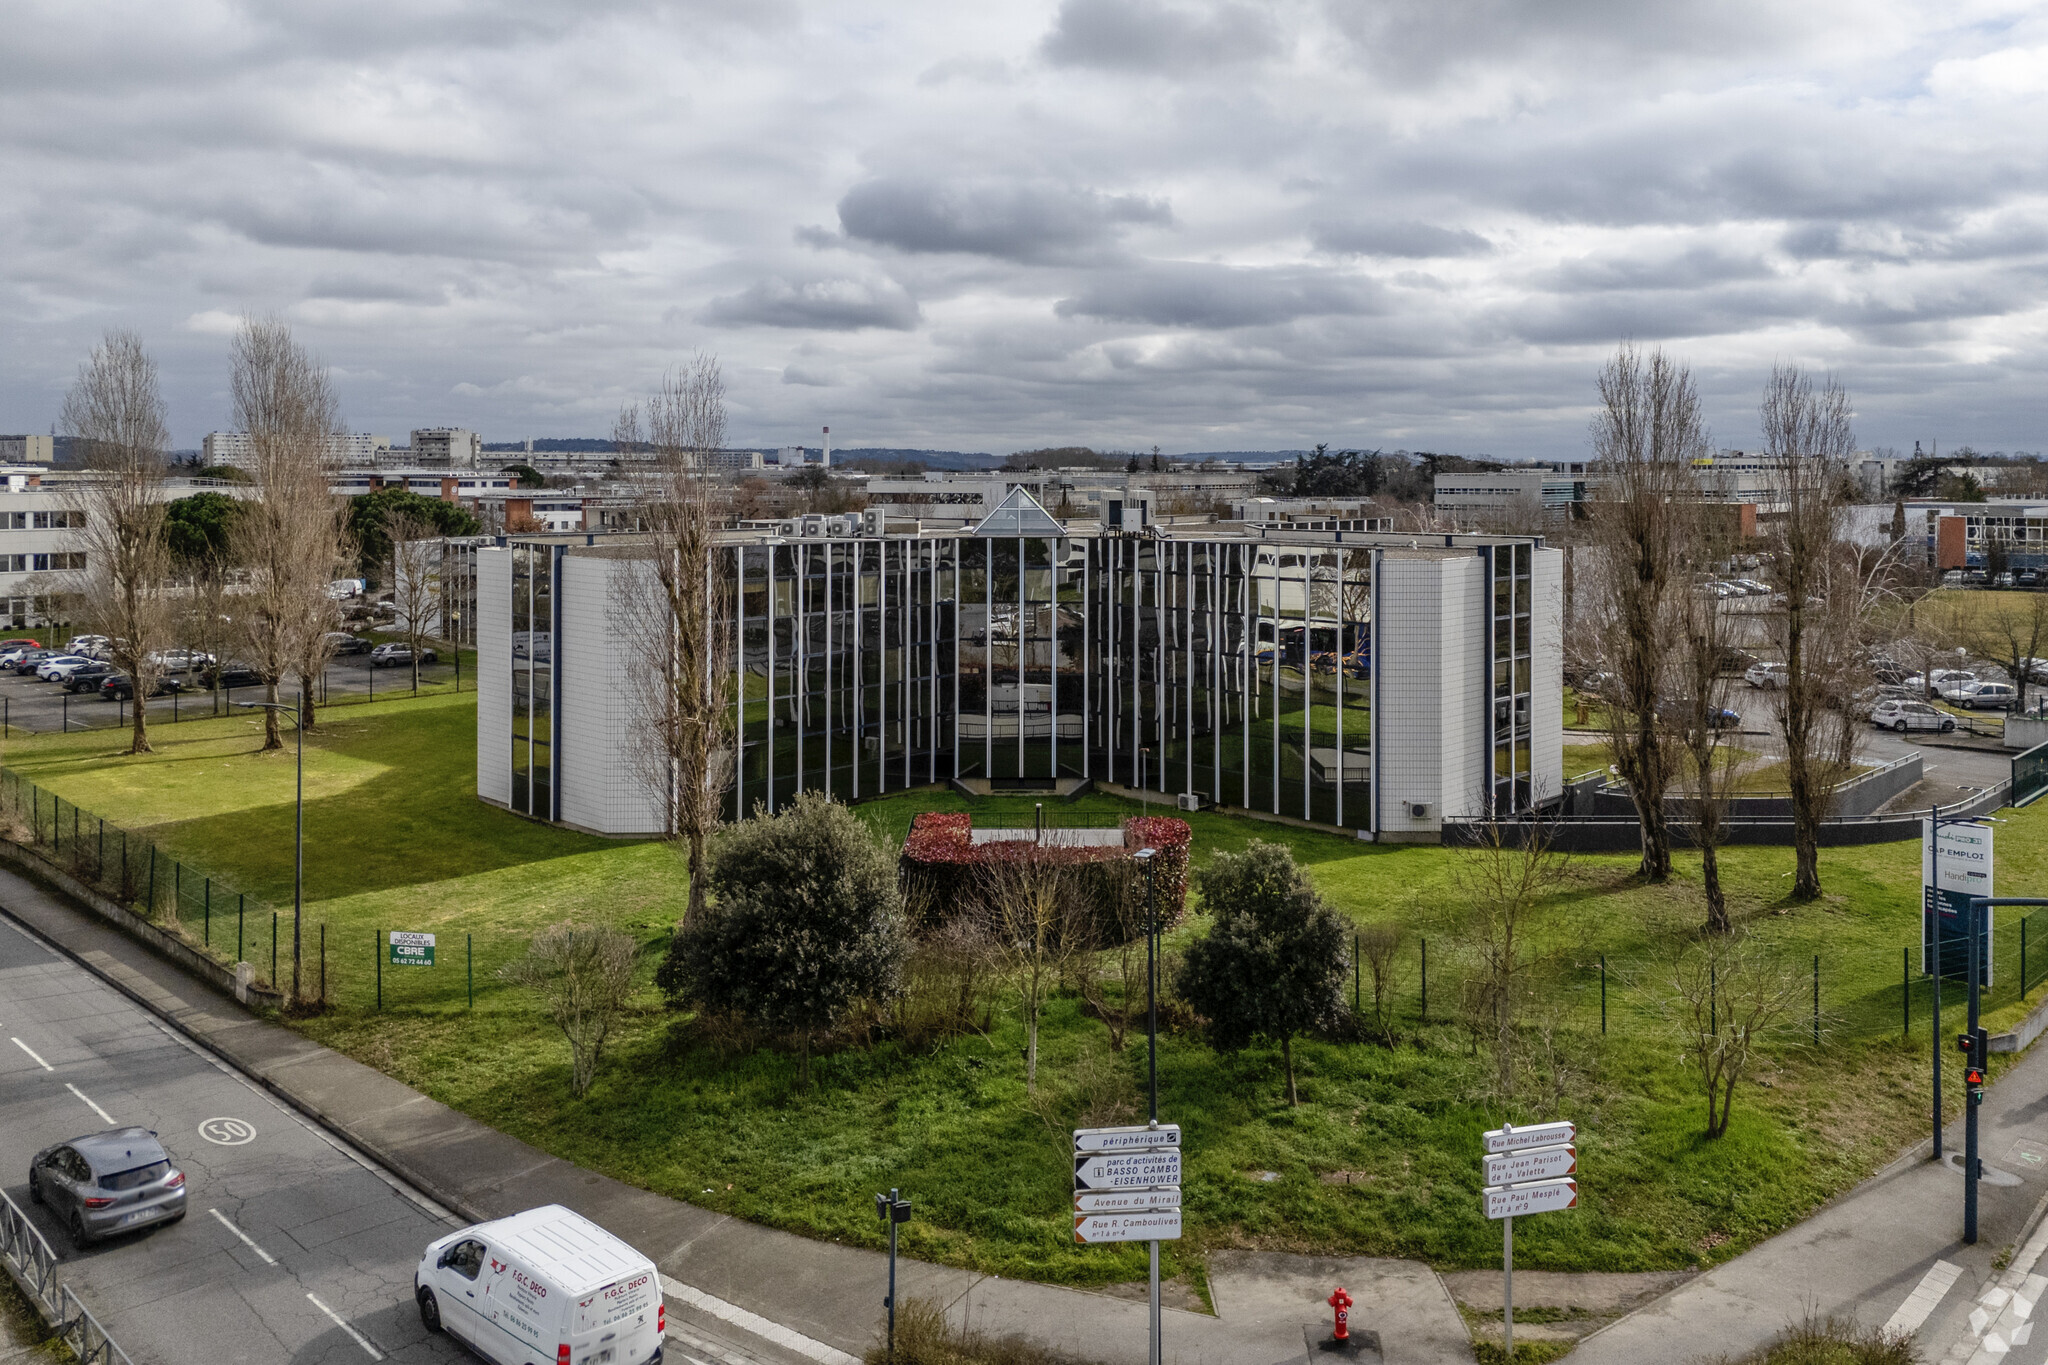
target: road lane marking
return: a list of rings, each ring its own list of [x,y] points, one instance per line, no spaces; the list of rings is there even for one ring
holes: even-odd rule
[[[53,1067],[23,1041],[17,1037],[10,1039],[13,1043],[46,1071],[54,1071]]]
[[[383,1353],[365,1337],[309,1291],[306,1296],[320,1311],[345,1332],[375,1360],[381,1361],[385,1358]]]
[[[1937,1260],[1884,1326],[1885,1334],[1903,1334],[1917,1332],[1960,1275],[1961,1266],[1944,1260]]]
[[[66,1083],[66,1088],[83,1102],[93,1109],[96,1114],[109,1125],[116,1125],[117,1121],[106,1111],[77,1088],[74,1084]]]
[[[277,1265],[276,1260],[244,1232],[236,1226],[216,1208],[209,1208],[208,1212],[224,1227],[232,1233],[268,1265]]]

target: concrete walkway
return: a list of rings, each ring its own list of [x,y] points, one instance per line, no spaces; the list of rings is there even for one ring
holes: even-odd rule
[[[668,1279],[672,1321],[684,1341],[694,1327],[728,1342],[744,1333],[744,1358],[771,1364],[849,1365],[874,1342],[886,1280],[885,1256],[760,1227],[620,1183],[555,1158],[467,1117],[358,1062],[254,1016],[60,895],[10,871],[0,870],[0,909],[301,1111],[342,1133],[379,1162],[465,1217],[483,1220],[550,1202],[573,1207],[645,1251]],[[1437,1274],[1417,1262],[1221,1253],[1212,1260],[1210,1282],[1218,1316],[1165,1309],[1164,1357],[1188,1365],[1274,1365],[1306,1359],[1304,1328],[1320,1333],[1329,1320],[1323,1300],[1339,1282],[1354,1294],[1353,1325],[1380,1332],[1386,1365],[1436,1365],[1474,1360],[1464,1324]],[[1139,1301],[905,1260],[899,1263],[899,1295],[941,1299],[955,1318],[1000,1335],[1015,1332],[1087,1360],[1137,1365],[1147,1356],[1146,1306]]]
[[[1980,1238],[1973,1247],[1961,1244],[1963,1120],[1946,1128],[1944,1163],[1929,1160],[1929,1141],[1804,1222],[1587,1338],[1567,1359],[1575,1365],[1635,1365],[1636,1361],[1739,1357],[1811,1313],[1852,1317],[1867,1328],[1893,1324],[1918,1330],[1922,1357],[1935,1362],[1964,1334],[1981,1293],[1997,1279],[1996,1265],[2038,1221],[2048,1202],[2048,1049],[2036,1048],[1989,1088],[1980,1111],[1980,1151],[1988,1176],[1980,1185]],[[1963,1026],[1962,1010],[1943,1014],[1951,1039]],[[1945,1068],[1959,1055],[1948,1051]]]

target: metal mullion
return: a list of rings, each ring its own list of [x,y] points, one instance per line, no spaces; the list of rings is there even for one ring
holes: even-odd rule
[[[993,692],[995,684],[993,617],[994,538],[984,538],[980,541],[983,555],[985,598],[984,661],[984,778],[993,791]]]
[[[1273,678],[1274,686],[1272,730],[1271,791],[1273,814],[1280,814],[1280,781],[1281,717],[1283,693],[1281,672],[1284,651],[1282,638],[1283,606],[1282,596],[1281,555],[1276,551],[1273,557],[1273,582],[1275,589],[1274,644]]]
[[[1335,733],[1336,755],[1335,822],[1340,828],[1343,824],[1343,801],[1347,760],[1344,742],[1344,682],[1347,654],[1343,647],[1345,643],[1348,553],[1340,549],[1336,553],[1336,679],[1334,692],[1336,708]]]
[[[1082,693],[1081,700],[1082,731],[1081,738],[1081,753],[1082,781],[1090,780],[1092,770],[1090,696],[1090,681],[1095,650],[1092,632],[1093,623],[1092,600],[1092,542],[1085,545],[1082,559],[1081,604],[1081,629],[1082,655],[1080,673]]]
[[[745,546],[733,547],[736,565],[735,619],[734,630],[735,634],[734,655],[736,708],[734,731],[734,749],[735,755],[733,820],[738,821],[744,809],[744,753],[746,745],[746,681],[744,643]]]
[[[1049,540],[1049,592],[1050,636],[1048,644],[1049,670],[1049,726],[1048,745],[1050,774],[1057,790],[1058,779],[1059,719],[1059,649],[1057,620],[1060,598],[1061,540]]]
[[[1026,778],[1027,772],[1025,731],[1027,658],[1028,580],[1028,561],[1025,538],[1020,534],[1017,541],[1018,565],[1018,614],[1016,634],[1016,647],[1018,674],[1017,713],[1017,774],[1020,782]]]
[[[911,561],[912,541],[900,540],[903,580],[900,594],[903,646],[899,668],[899,681],[902,702],[903,788],[907,790],[914,784],[914,746],[912,736],[912,694],[911,667],[914,657],[913,631],[915,606],[913,598],[914,572]]]
[[[953,776],[956,781],[961,777],[960,768],[962,749],[958,729],[961,714],[959,689],[960,669],[960,643],[962,619],[962,597],[965,567],[961,540],[957,536],[953,540],[953,585],[952,600],[954,604],[953,663],[953,710],[951,714],[953,728]]]
[[[771,813],[775,808],[774,794],[776,757],[775,749],[776,707],[776,628],[777,546],[772,543],[767,548],[767,585],[766,638],[767,672],[766,807]]]

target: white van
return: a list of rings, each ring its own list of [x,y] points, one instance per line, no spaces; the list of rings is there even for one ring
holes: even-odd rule
[[[665,1334],[665,1310],[658,1271],[648,1258],[589,1220],[556,1204],[473,1226],[437,1240],[428,1247],[415,1274],[416,1300],[428,1331],[444,1330],[496,1365],[660,1365]]]

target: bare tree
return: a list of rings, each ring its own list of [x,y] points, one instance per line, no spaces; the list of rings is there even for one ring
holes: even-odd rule
[[[1374,1027],[1388,1047],[1394,1045],[1392,1001],[1406,979],[1406,936],[1399,924],[1372,924],[1357,931],[1357,952],[1365,974],[1369,978],[1370,1008]]]
[[[719,824],[722,801],[733,768],[731,572],[715,541],[722,522],[718,485],[709,463],[724,443],[726,416],[723,376],[716,357],[702,353],[667,374],[646,407],[644,428],[639,407],[623,410],[613,432],[621,450],[645,450],[651,457],[637,520],[649,540],[648,572],[615,574],[612,614],[628,650],[628,692],[636,738],[633,761],[642,780],[665,797],[667,835],[685,846],[690,884],[682,925],[702,910],[707,839]]]
[[[1718,596],[1695,585],[1676,597],[1677,632],[1670,667],[1672,702],[1667,718],[1684,761],[1683,804],[1691,819],[1692,840],[1700,852],[1708,931],[1725,934],[1731,926],[1718,866],[1718,850],[1726,836],[1726,814],[1736,775],[1723,746],[1724,710],[1717,694],[1722,660],[1728,654],[1727,621]],[[1692,505],[1689,563],[1700,566],[1716,558],[1721,546],[1714,542],[1714,508],[1696,501]]]
[[[295,340],[280,320],[249,318],[237,334],[232,353],[231,392],[235,422],[250,438],[256,494],[237,523],[234,545],[247,574],[247,594],[238,595],[238,631],[250,665],[264,680],[267,701],[276,704],[282,679],[300,673],[302,723],[311,723],[310,678],[324,662],[325,637],[337,614],[328,590],[342,556],[341,520],[329,478],[342,424],[327,373]],[[277,710],[265,710],[265,750],[283,747]]]
[[[2048,681],[2048,620],[2048,595],[2033,592],[2024,594],[1985,594],[1985,606],[1978,612],[1969,633],[1970,648],[1977,656],[1998,662],[2006,670],[2015,689],[2014,711],[2025,711],[2029,684]]]
[[[1923,698],[1931,700],[1934,696],[1934,671],[1944,664],[1953,665],[1968,634],[1967,614],[1958,595],[1946,591],[1929,593],[1907,607],[1903,630],[1898,633],[1893,645],[1901,661],[1913,668],[1921,679]]]
[[[1514,824],[1489,819],[1475,827],[1475,845],[1455,863],[1451,877],[1460,903],[1453,926],[1470,967],[1462,981],[1460,1011],[1467,1030],[1494,1053],[1497,1094],[1504,1099],[1513,1095],[1517,1027],[1528,997],[1551,954],[1538,921],[1543,899],[1566,875],[1569,860],[1554,847],[1551,829],[1536,821]]]
[[[1045,1000],[1076,958],[1090,947],[1087,918],[1080,910],[1080,890],[1073,859],[1066,849],[1020,841],[992,848],[981,868],[981,893],[991,944],[1001,968],[1018,994],[1026,1035],[1024,1055],[1027,1095],[1036,1091],[1039,1027]]]
[[[1108,941],[1103,953],[1118,988],[1118,999],[1112,1003],[1103,987],[1105,979],[1095,973],[1095,963],[1082,963],[1080,986],[1083,997],[1107,1026],[1111,1051],[1122,1052],[1145,999],[1146,943],[1150,911],[1146,880],[1138,863],[1122,858],[1113,864],[1096,864],[1101,918],[1098,929]]]
[[[1708,451],[1698,397],[1687,369],[1655,350],[1645,359],[1631,345],[1622,347],[1599,376],[1602,411],[1593,421],[1592,442],[1600,477],[1591,521],[1592,605],[1609,645],[1609,662],[1616,681],[1607,700],[1609,743],[1617,770],[1630,787],[1640,821],[1643,877],[1659,883],[1669,877],[1672,857],[1665,801],[1673,763],[1659,725],[1660,685],[1674,636],[1674,599],[1685,592],[1681,561],[1684,507],[1695,492],[1692,463]]]
[[[176,610],[170,591],[170,550],[164,533],[167,424],[155,366],[135,333],[110,331],[84,364],[63,406],[63,425],[82,445],[89,476],[66,489],[66,511],[84,560],[72,568],[83,605],[108,638],[109,661],[128,675],[135,690],[130,754],[151,752],[146,709],[164,673],[163,652],[172,641]]]
[[[1727,1130],[1734,1094],[1759,1049],[1782,1031],[1803,999],[1806,979],[1796,966],[1741,935],[1718,936],[1680,948],[1667,969],[1666,1007],[1680,1035],[1684,1062],[1693,1073],[1707,1098],[1706,1137],[1718,1140]]]
[[[1822,894],[1818,866],[1819,833],[1839,772],[1837,762],[1846,747],[1853,751],[1854,728],[1841,701],[1850,680],[1866,608],[1864,587],[1844,541],[1846,468],[1854,446],[1847,392],[1831,377],[1816,388],[1813,379],[1797,367],[1775,366],[1760,406],[1765,450],[1783,513],[1776,522],[1768,571],[1784,602],[1778,628],[1785,656],[1785,679],[1775,698],[1785,741],[1787,778],[1793,813],[1795,856],[1794,900],[1811,900]]]
[[[570,1045],[572,1061],[571,1088],[581,1098],[591,1087],[607,1040],[630,995],[638,950],[633,938],[613,928],[564,922],[549,927],[533,938],[525,955],[499,970],[500,979],[536,990]]]
[[[393,508],[385,513],[384,528],[391,545],[390,563],[396,627],[406,640],[410,654],[413,690],[419,688],[421,653],[434,639],[442,604],[441,581],[441,543],[439,530],[411,512]]]

